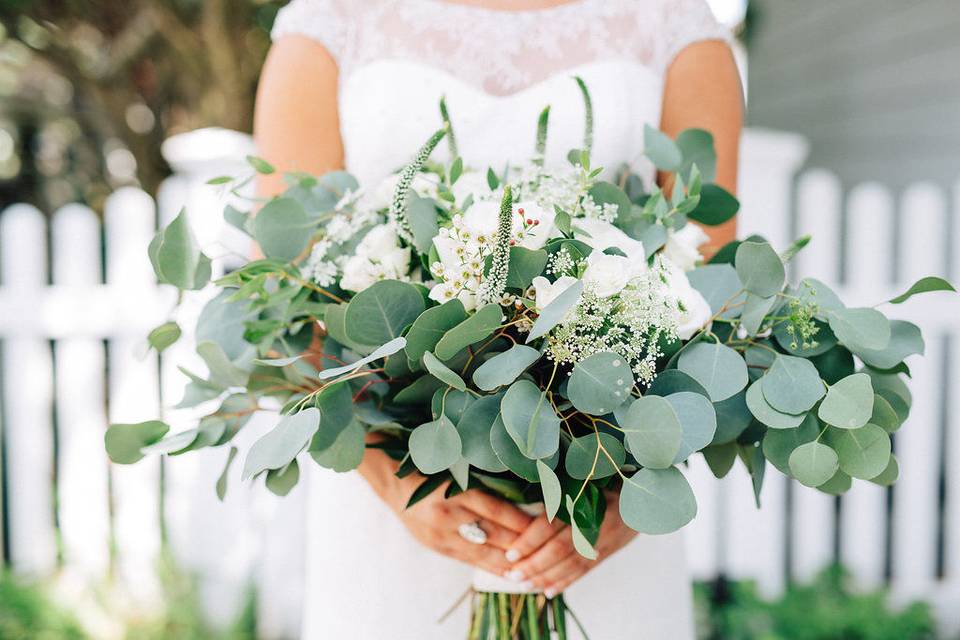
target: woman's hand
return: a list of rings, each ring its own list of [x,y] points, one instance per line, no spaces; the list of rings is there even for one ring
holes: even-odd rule
[[[619,494],[608,491],[606,495],[607,507],[596,549],[598,553],[598,560],[587,560],[575,550],[568,527],[556,519],[551,525],[543,515],[534,520],[506,552],[506,559],[517,561],[506,575],[511,579],[520,582],[529,582],[532,586],[542,588],[547,597],[552,597],[562,592],[599,563],[623,547],[638,534],[623,523],[619,513]]]
[[[424,479],[417,473],[401,479],[394,476],[399,464],[383,452],[369,447],[358,470],[375,491],[396,514],[418,541],[434,551],[480,568],[497,575],[503,575],[511,568],[504,553],[528,527],[533,519],[511,504],[476,490],[471,490],[446,500],[442,487],[436,490],[410,508],[405,508],[410,497]],[[481,545],[468,542],[458,533],[461,524],[477,522],[487,535],[487,542]],[[374,442],[377,436],[371,435],[367,439]]]

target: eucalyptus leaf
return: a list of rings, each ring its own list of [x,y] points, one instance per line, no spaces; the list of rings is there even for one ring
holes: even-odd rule
[[[518,476],[530,482],[539,482],[539,477],[534,460],[530,459],[523,454],[506,429],[503,421],[499,414],[491,426],[490,435],[491,446],[497,457],[505,467]]]
[[[629,364],[618,354],[611,352],[597,352],[578,362],[574,367],[568,379],[567,391],[566,395],[576,408],[583,413],[595,415],[603,415],[613,412],[630,397],[630,391],[635,383]]]
[[[222,502],[226,495],[228,484],[229,472],[233,462],[238,452],[237,447],[232,446],[229,451],[224,467],[216,483],[215,488],[218,499]]]
[[[749,292],[762,297],[773,296],[781,292],[785,282],[785,270],[782,260],[769,243],[748,241],[740,244],[736,251],[735,264],[737,274],[745,289]]]
[[[268,471],[265,481],[266,488],[274,494],[281,497],[288,495],[298,482],[300,477],[299,466],[295,458],[289,465],[282,469],[275,469]]]
[[[677,369],[667,369],[657,373],[657,374],[647,391],[647,395],[667,396],[673,393],[688,391],[701,394],[706,397],[710,396],[701,384],[685,373]]]
[[[523,454],[530,459],[544,458],[556,452],[559,446],[560,420],[553,409],[544,392],[528,380],[520,380],[510,385],[501,402],[501,416],[508,432]]]
[[[566,497],[566,504],[568,511],[571,515],[570,522],[572,537],[575,549],[580,555],[590,560],[596,560],[598,554],[582,531],[579,524],[573,515],[575,512],[575,506],[572,498],[568,494]]]
[[[681,472],[675,466],[664,469],[644,468],[625,480],[621,490],[619,507],[621,516],[625,524],[638,532],[650,535],[666,534],[678,530],[693,520],[697,512],[696,500],[688,482]]]
[[[734,268],[728,264],[709,264],[698,267],[687,273],[691,286],[704,296],[714,314],[719,314],[726,304],[728,308],[720,317],[727,318],[733,318],[739,316],[742,311],[741,307],[729,308],[729,307],[745,300],[745,295],[742,291],[742,284]]]
[[[210,259],[202,253],[187,219],[186,210],[181,210],[177,217],[166,227],[159,231],[148,246],[148,254],[155,273],[160,282],[173,285],[182,290],[194,290],[202,288],[209,281],[211,273]]]
[[[276,426],[260,438],[251,446],[244,463],[241,479],[245,480],[265,470],[278,469],[287,465],[307,446],[319,426],[320,420],[320,411],[312,407],[295,414],[284,416]]]
[[[760,380],[764,398],[770,406],[782,413],[795,415],[804,413],[812,408],[826,393],[825,387],[816,368],[809,360],[781,354],[777,356],[770,368]]]
[[[841,495],[850,489],[852,483],[850,476],[839,469],[832,478],[817,488],[821,492],[836,496]]]
[[[434,474],[446,470],[460,459],[462,452],[462,445],[460,437],[454,425],[445,415],[441,415],[438,419],[421,425],[414,429],[410,435],[409,442],[410,455],[419,470],[425,474]]]
[[[515,344],[508,350],[492,357],[485,362],[473,372],[473,380],[479,389],[486,391],[491,391],[501,386],[510,384],[530,366],[540,358],[540,352],[526,345]]]
[[[565,289],[553,300],[541,310],[540,314],[529,333],[526,342],[528,343],[546,334],[555,326],[563,320],[569,310],[578,304],[584,285],[583,280],[577,280]]]
[[[341,382],[328,385],[316,396],[315,404],[321,414],[319,426],[310,443],[309,449],[311,453],[323,451],[332,446],[339,436],[350,424],[354,417],[354,408],[352,391],[348,382]]]
[[[460,436],[462,445],[462,456],[473,466],[484,471],[494,473],[506,471],[506,467],[497,456],[491,444],[491,430],[500,413],[502,395],[482,396],[467,407],[459,420],[455,422],[456,428]]]
[[[644,153],[659,170],[666,171],[675,171],[679,169],[683,159],[682,152],[675,142],[662,132],[646,124],[644,130]]]
[[[898,460],[897,460],[896,456],[891,454],[887,467],[879,475],[869,479],[870,482],[884,487],[893,485],[898,480],[900,472]]]
[[[423,359],[424,365],[429,373],[442,382],[450,387],[462,392],[466,390],[466,386],[462,378],[448,367],[429,351],[423,354]]]
[[[920,279],[912,285],[907,291],[900,295],[893,298],[889,302],[895,304],[901,304],[915,295],[923,293],[938,291],[948,291],[955,292],[956,290],[950,283],[942,278],[929,276]]]
[[[177,322],[169,321],[153,329],[148,335],[148,344],[160,354],[167,348],[176,342],[180,337],[182,332]]]
[[[549,258],[548,253],[540,248],[535,250],[517,246],[510,247],[509,258],[509,266],[506,287],[511,288],[516,288],[524,290],[530,286],[534,278],[542,274]]]
[[[714,226],[722,224],[733,218],[739,210],[740,204],[734,195],[718,185],[711,183],[702,185],[699,201],[695,209],[686,215],[689,219],[707,225]]]
[[[855,349],[856,355],[866,364],[879,369],[890,369],[896,366],[909,356],[916,354],[924,354],[924,342],[920,328],[916,325],[907,321],[893,320],[890,324],[890,338],[886,347],[878,350],[864,349]]]
[[[682,446],[683,430],[679,417],[670,402],[660,396],[645,396],[633,402],[622,416],[620,424],[624,431],[626,440],[631,453],[638,462],[645,467],[663,469],[670,467],[680,451]]]
[[[793,415],[780,412],[769,405],[764,396],[762,389],[762,379],[756,381],[748,387],[745,397],[746,403],[750,411],[759,422],[773,429],[791,429],[800,425],[804,419],[804,415]]]
[[[852,351],[885,349],[890,341],[891,333],[890,323],[884,315],[874,309],[868,308],[844,308],[833,310],[829,313],[829,324],[840,343],[848,347]]]
[[[884,430],[877,426],[869,423],[858,429],[835,429],[828,432],[830,442],[839,457],[840,470],[854,478],[869,480],[881,474],[888,466],[891,454],[891,444],[889,436]]]
[[[211,341],[203,341],[198,343],[196,350],[209,369],[211,381],[224,387],[238,387],[246,385],[249,374],[235,365],[227,356],[219,344]]]
[[[572,439],[567,449],[565,460],[565,468],[568,475],[572,478],[580,480],[605,478],[615,474],[624,463],[626,455],[622,443],[614,436],[608,433],[597,432]]]
[[[678,418],[682,428],[682,436],[680,449],[673,459],[674,464],[682,462],[694,453],[708,446],[713,440],[717,427],[717,417],[713,406],[708,399],[698,393],[688,392],[679,392],[665,397]]]
[[[695,165],[700,172],[704,182],[712,182],[715,176],[716,164],[716,153],[714,147],[713,135],[709,131],[702,129],[692,128],[682,131],[677,137],[676,143],[680,150],[683,158],[682,164],[678,172],[684,180],[689,180],[691,169]]]
[[[788,429],[768,429],[763,436],[762,447],[765,458],[771,462],[778,470],[787,475],[791,474],[789,463],[790,456],[795,449],[801,445],[816,440],[820,432],[820,426],[815,416],[808,414],[799,427]]]
[[[316,377],[320,380],[329,380],[337,377],[357,370],[361,367],[374,361],[389,356],[398,352],[406,346],[406,339],[402,337],[398,337],[393,339],[382,345],[366,356],[352,363],[338,367],[323,370],[317,373]]]
[[[415,320],[406,336],[407,342],[406,351],[409,358],[414,361],[419,361],[427,350],[431,352],[445,333],[465,320],[467,316],[462,303],[459,299],[453,299],[441,305],[427,309]]]
[[[365,451],[365,439],[366,431],[361,423],[353,419],[336,437],[331,445],[320,451],[310,451],[311,458],[319,465],[339,473],[344,473],[357,468],[362,461]]]
[[[561,504],[562,492],[561,486],[558,478],[554,471],[541,460],[536,460],[536,466],[544,499],[545,513],[548,521],[552,522]]]
[[[748,376],[746,364],[741,356],[734,350],[722,344],[700,342],[690,346],[681,353],[677,365],[679,370],[691,376],[706,389],[713,402],[725,400],[743,389],[748,384]]]
[[[837,453],[827,445],[816,441],[812,441],[799,445],[789,456],[789,466],[791,473],[800,483],[810,487],[817,487],[828,481],[836,472],[839,467]]]
[[[436,203],[432,199],[419,197],[411,190],[410,199],[407,205],[406,215],[413,233],[413,245],[420,254],[427,254],[439,229]]]
[[[706,448],[702,452],[705,460],[714,476],[718,479],[724,478],[732,468],[738,454],[738,445],[734,442],[728,442],[723,444],[713,445]]]
[[[347,336],[358,343],[367,344],[381,344],[401,336],[404,329],[418,318],[425,308],[424,299],[419,290],[412,284],[393,280],[382,280],[359,292],[348,304],[345,314],[345,328]]]
[[[482,307],[454,327],[448,330],[436,344],[434,352],[439,359],[448,360],[452,358],[461,350],[475,343],[490,337],[501,325],[503,315],[500,305],[495,302]]]
[[[249,222],[248,226],[252,235],[267,258],[288,262],[293,261],[306,247],[315,224],[306,213],[303,206],[297,200],[286,197],[277,197],[266,203]]]
[[[892,433],[898,430],[902,424],[898,415],[888,400],[878,393],[875,393],[872,414],[868,422],[878,426],[888,433]]]
[[[143,448],[161,440],[169,430],[169,426],[164,422],[156,420],[143,422],[132,424],[111,424],[104,435],[104,441],[107,454],[111,461],[117,464],[132,464],[144,458]]]
[[[749,336],[756,336],[760,331],[764,320],[777,302],[777,296],[761,297],[751,293],[747,295],[746,300],[741,315],[741,325]]]
[[[717,445],[722,444],[736,440],[750,425],[753,416],[746,402],[746,389],[725,400],[713,404],[716,415],[716,432],[713,439],[712,444]]]
[[[843,379],[831,386],[819,408],[818,413],[819,418],[828,424],[843,429],[857,429],[866,425],[872,414],[874,402],[874,390],[869,376],[863,373],[857,373]]]

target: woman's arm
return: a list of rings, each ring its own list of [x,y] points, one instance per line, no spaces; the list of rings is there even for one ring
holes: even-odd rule
[[[712,131],[717,153],[717,183],[732,192],[736,186],[738,145],[742,119],[742,93],[737,69],[728,46],[720,41],[703,41],[689,46],[678,55],[667,72],[661,129],[673,138],[686,128],[697,127]],[[542,516],[534,521],[507,552],[510,559],[522,558],[511,570],[511,578],[530,581],[549,595],[561,592],[597,565],[597,561],[590,561],[579,555],[573,547],[571,537],[557,521],[552,525]],[[626,526],[619,516],[617,495],[608,493],[608,505],[597,548],[599,561],[616,552],[636,536],[636,532]],[[721,226],[706,229],[712,238],[704,251],[709,255],[735,236],[735,220]]]
[[[338,74],[336,62],[322,45],[302,36],[285,36],[272,46],[262,73],[257,98],[254,129],[259,154],[278,169],[277,173],[259,178],[258,191],[263,196],[272,196],[284,190],[282,173],[292,171],[302,171],[316,175],[343,167],[343,146],[339,131],[339,119],[336,99]],[[404,509],[410,496],[423,478],[416,473],[401,479],[396,478],[397,463],[379,449],[368,448],[358,471],[380,497],[401,519],[415,537],[427,546],[441,553],[500,574],[508,568],[503,552],[528,525],[530,518],[510,504],[477,491],[469,491],[446,501],[439,490],[410,509]],[[473,545],[458,535],[458,525],[479,520],[488,535],[488,545]]]
[[[674,138],[682,131],[689,128],[702,128],[712,133],[717,154],[716,184],[736,194],[739,141],[743,117],[743,94],[737,67],[730,48],[722,41],[704,41],[689,46],[677,56],[668,70],[665,82],[661,127],[664,132]],[[712,240],[702,249],[708,257],[735,237],[737,221],[733,219],[719,226],[704,228]]]

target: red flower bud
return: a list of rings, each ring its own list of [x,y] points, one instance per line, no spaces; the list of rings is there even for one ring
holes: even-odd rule
[[[529,225],[533,225],[534,223],[534,221],[533,220],[528,218],[527,220],[526,218],[526,224]]]

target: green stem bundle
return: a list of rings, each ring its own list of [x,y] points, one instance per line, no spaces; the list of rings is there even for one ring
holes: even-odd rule
[[[472,603],[472,617],[468,640],[567,640],[567,608],[562,594],[550,599],[541,594],[529,594],[474,592]]]

